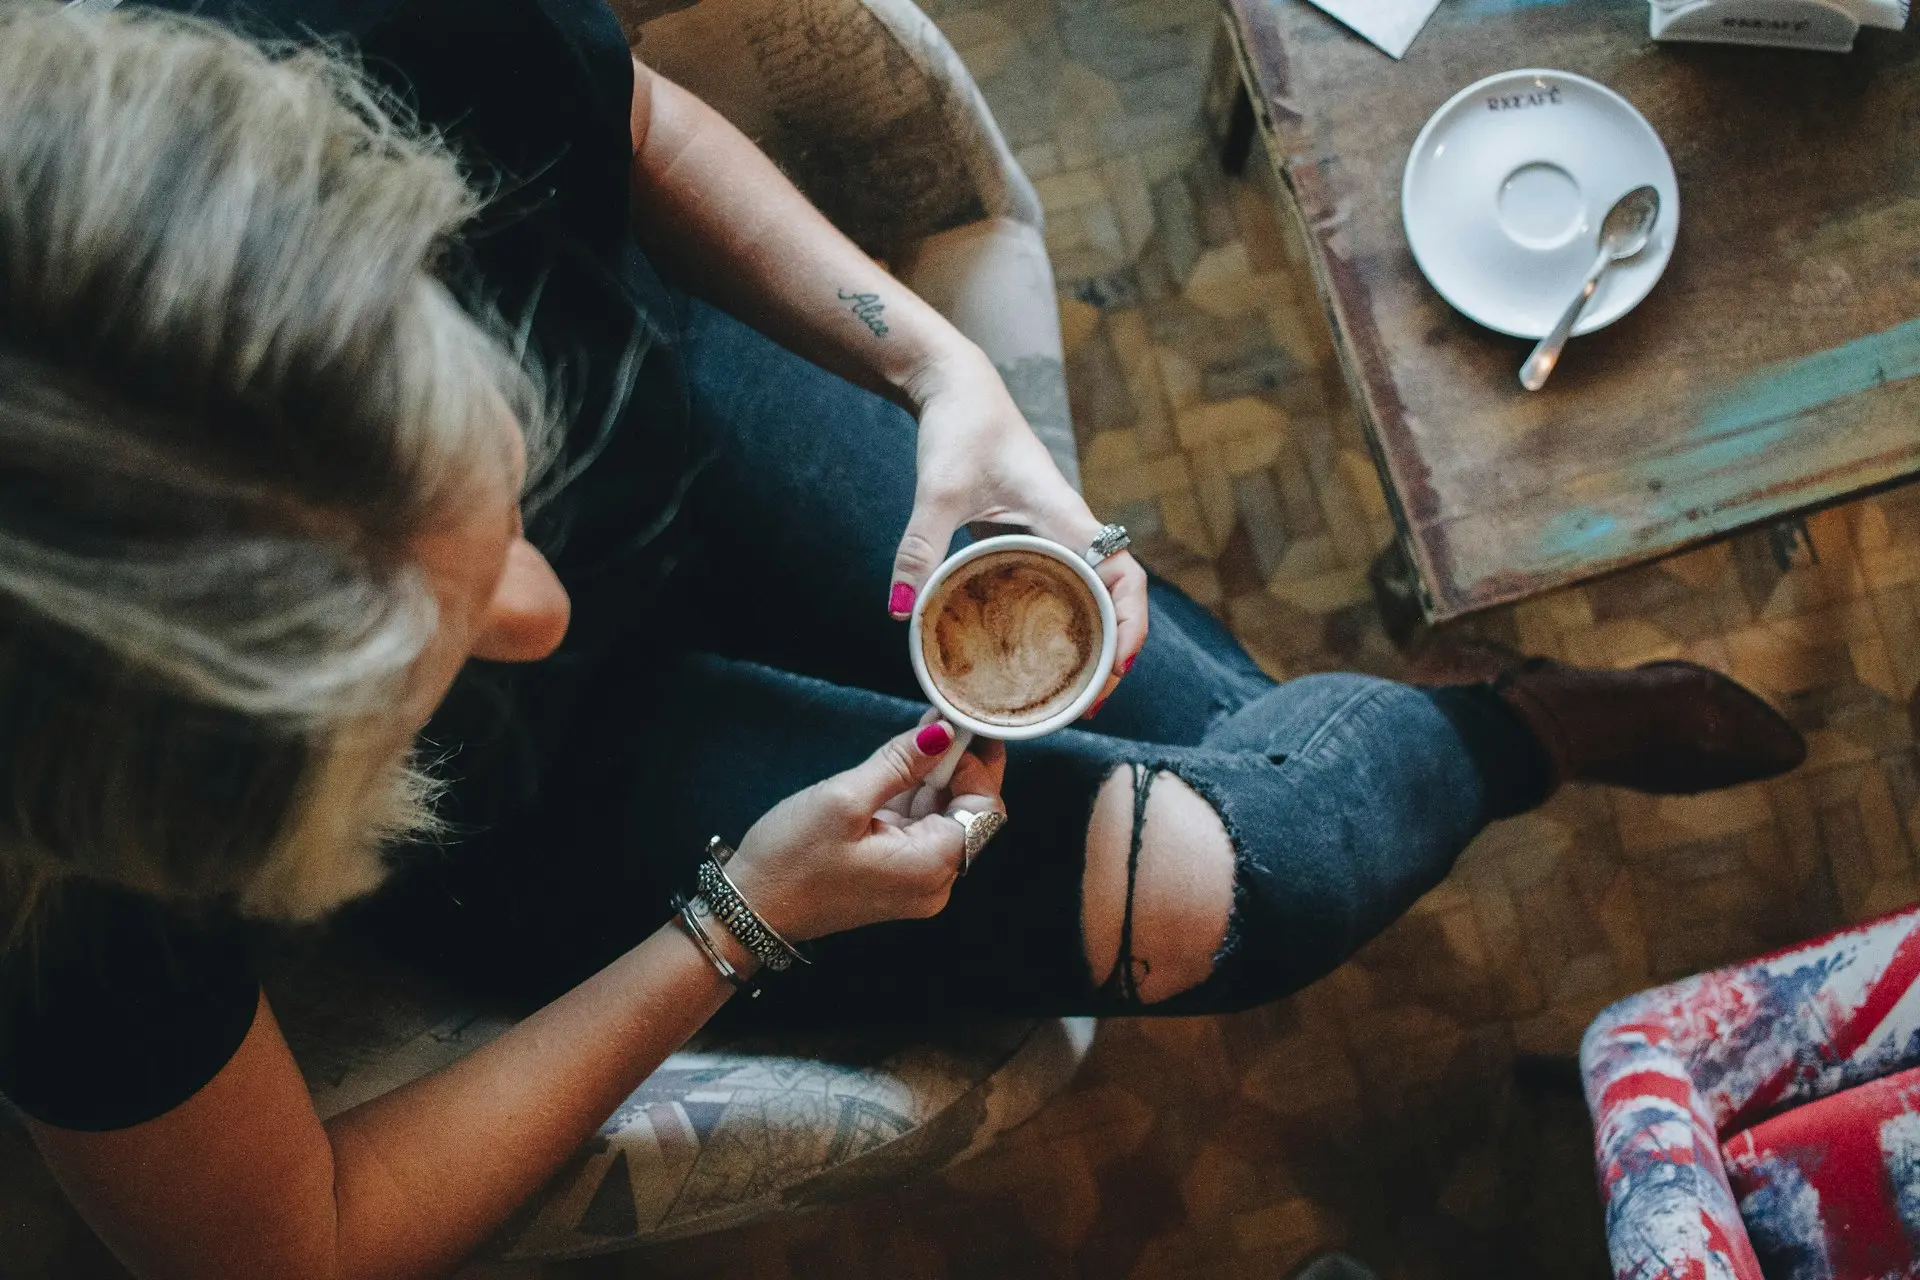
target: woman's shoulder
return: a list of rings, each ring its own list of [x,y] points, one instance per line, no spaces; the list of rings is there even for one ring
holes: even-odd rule
[[[397,93],[427,126],[456,143],[488,186],[511,190],[533,183],[588,197],[594,205],[624,205],[624,185],[631,154],[630,123],[633,70],[624,30],[604,0],[146,0],[153,7],[195,13],[261,39],[334,45],[359,58],[372,76]]]
[[[536,14],[560,31],[617,28],[619,23],[604,0],[137,0],[142,7],[188,12],[226,24],[277,36],[357,36],[397,22],[420,20],[445,27],[493,23]]]
[[[502,40],[497,49],[501,59],[517,61],[541,52],[526,43],[529,37],[574,55],[584,73],[601,74],[627,59],[627,43],[621,24],[605,0],[139,0],[143,7],[193,14],[257,37],[276,40],[347,42],[350,46],[407,30],[433,34],[435,48],[446,50],[470,45],[462,36]]]
[[[180,912],[128,891],[78,883],[57,891],[22,939],[0,955],[0,1093],[26,1114],[58,1127],[91,1130],[120,1129],[160,1115],[196,1092],[225,1065],[250,1029],[260,987],[246,927],[227,912]]]

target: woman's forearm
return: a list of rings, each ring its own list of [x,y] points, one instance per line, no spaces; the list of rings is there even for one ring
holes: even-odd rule
[[[635,236],[679,283],[842,377],[910,406],[916,380],[939,358],[968,344],[946,319],[882,269],[824,218],[751,141],[695,96],[636,62],[634,190]]]
[[[346,1112],[326,1124],[333,1151],[339,1277],[410,1277],[442,1274],[478,1245],[572,1156],[634,1088],[717,1011],[732,991],[679,928],[669,925],[588,981],[448,1067]]]
[[[383,1280],[444,1275],[485,1240],[582,1145],[626,1096],[723,1003],[731,990],[677,926],[668,926],[571,992],[461,1060],[321,1124],[270,1007],[262,997],[253,1025],[230,1062],[195,1095],[160,1116],[125,1129],[89,1133],[30,1122],[35,1141],[81,1212],[134,1274],[152,1280],[211,1280],[268,1275],[294,1280]],[[716,937],[738,963],[750,961],[738,944]]]

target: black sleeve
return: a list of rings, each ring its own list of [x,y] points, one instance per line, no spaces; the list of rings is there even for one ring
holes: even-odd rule
[[[243,924],[230,917],[186,918],[133,893],[81,885],[60,892],[30,936],[0,958],[0,1094],[28,1116],[61,1128],[96,1132],[124,1128],[155,1118],[194,1095],[228,1063],[252,1026],[261,990]]]

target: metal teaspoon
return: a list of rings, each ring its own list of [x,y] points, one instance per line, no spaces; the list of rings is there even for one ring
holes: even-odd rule
[[[1594,294],[1603,276],[1614,264],[1637,256],[1646,246],[1659,216],[1660,198],[1654,186],[1640,186],[1622,196],[1605,215],[1599,239],[1600,252],[1585,279],[1582,289],[1547,336],[1536,346],[1520,370],[1520,382],[1528,391],[1540,391],[1557,365],[1562,350],[1583,309]]]

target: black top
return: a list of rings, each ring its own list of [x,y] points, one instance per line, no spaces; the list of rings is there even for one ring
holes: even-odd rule
[[[529,524],[575,597],[574,625],[558,661],[525,678],[549,680],[630,625],[651,535],[687,462],[679,443],[686,399],[673,346],[678,307],[628,232],[632,66],[621,27],[599,0],[153,0],[157,7],[194,11],[270,39],[342,39],[431,126],[449,136],[491,203],[447,272],[461,296],[529,325],[536,354],[556,376],[572,413],[564,472],[575,477]],[[93,1131],[127,1127],[158,1116],[193,1095],[228,1062],[251,1027],[260,991],[243,924],[221,911],[190,917],[131,894],[87,886],[64,890],[34,945],[0,957],[0,1093],[26,1114],[60,1127]],[[516,704],[540,708],[541,723],[504,725],[485,672],[468,671],[428,734],[443,746],[459,740],[454,819],[472,830],[534,797],[541,740],[561,731],[571,699],[564,681]],[[630,393],[612,391],[635,356],[644,356]],[[647,431],[622,430],[637,405],[645,408]],[[621,590],[595,588],[617,576]]]

